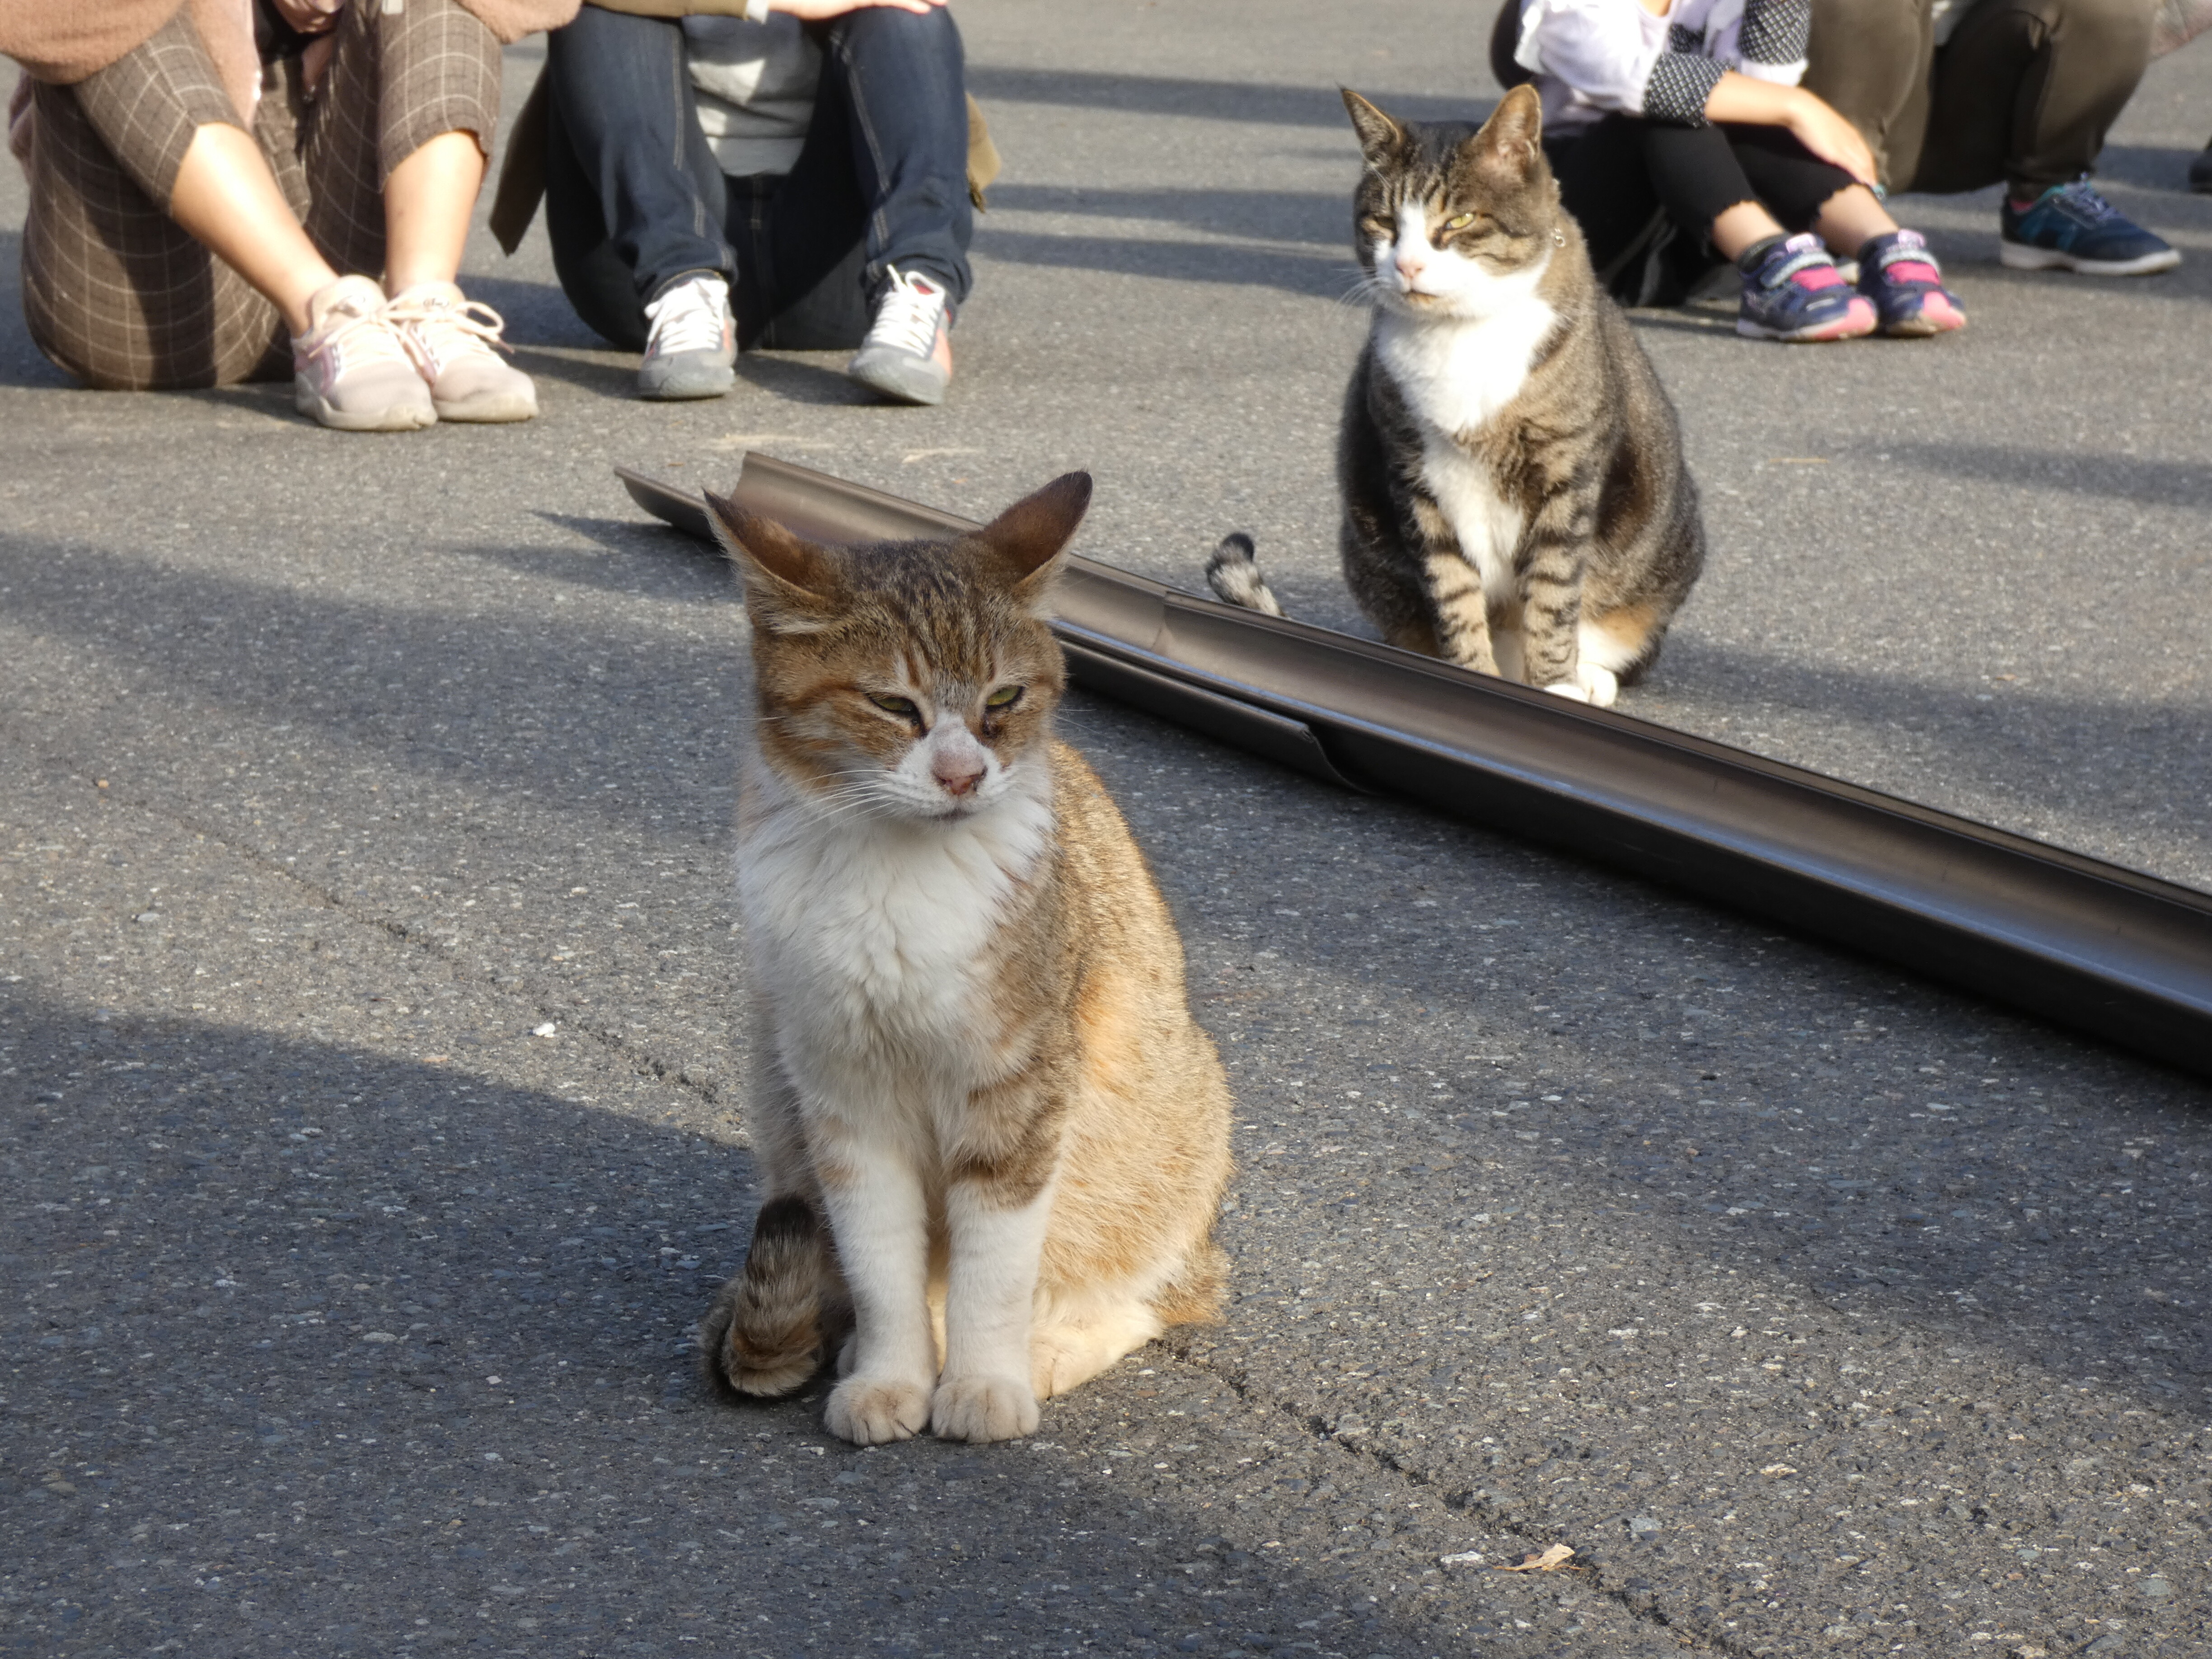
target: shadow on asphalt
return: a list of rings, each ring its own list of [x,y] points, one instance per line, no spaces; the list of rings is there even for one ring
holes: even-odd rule
[[[2122,183],[2146,191],[2160,191],[2186,196],[2188,168],[2201,151],[2180,147],[2108,143],[2097,156],[2096,177],[2100,184]]]
[[[2158,460],[2075,450],[2047,450],[2019,446],[1984,446],[1932,441],[1897,449],[1898,458],[1909,465],[1948,476],[1960,476],[2036,490],[2100,496],[2141,504],[2212,510],[2212,462]]]
[[[0,386],[41,389],[73,386],[74,380],[49,361],[33,342],[24,321],[21,285],[21,234],[17,229],[0,230]]]
[[[992,67],[970,64],[966,71],[968,90],[988,106],[992,100],[1249,123],[1340,128],[1346,133],[1347,161],[1356,158],[1344,105],[1334,86],[1289,87],[1210,79]],[[1364,82],[1356,88],[1393,115],[1411,119],[1480,122],[1496,101],[1487,94],[1450,98],[1389,92]]]
[[[705,578],[710,597],[736,598],[736,588],[720,550],[656,520],[614,520],[538,511],[533,515],[626,557],[643,556],[654,561],[653,568],[684,584],[682,593],[662,595],[687,600],[695,598],[694,579]],[[570,550],[477,547],[465,550],[469,556],[493,560],[534,574],[548,568],[565,573],[560,579],[612,592],[637,593],[653,591],[639,580],[636,569],[590,556],[576,556]]]
[[[1073,1635],[1115,1643],[1204,1630],[1207,1652],[1283,1647],[1319,1630],[1333,1650],[1429,1652],[1430,1633],[1381,1619],[1350,1586],[1244,1555],[1273,1519],[1201,1513],[1200,1498],[1098,1479],[1075,1458],[921,1440],[862,1454],[822,1434],[819,1392],[775,1407],[727,1407],[696,1383],[686,1332],[744,1251],[756,1175],[743,1148],[471,1075],[465,1064],[427,1064],[192,1020],[106,1017],[9,992],[0,999],[0,1040],[21,1103],[0,1121],[15,1199],[4,1237],[11,1469],[0,1506],[17,1574],[37,1573],[40,1592],[10,1620],[24,1652],[119,1650],[416,1652],[684,1652],[783,1655],[966,1653],[979,1630],[1010,1654],[1063,1650]],[[1169,1403],[1127,1370],[1084,1391],[1112,1420],[1115,1396],[1149,1429]],[[1246,1578],[1246,1588],[1183,1597],[1179,1570],[1195,1561]],[[519,1030],[481,1034],[488,1044],[530,1042]]]
[[[1135,240],[1109,235],[1078,236],[990,229],[977,235],[976,253],[1014,264],[1093,270],[1123,275],[1267,289],[1314,297],[1341,299],[1352,289],[1358,275],[1348,254],[1322,256],[1231,244]]]
[[[558,284],[468,273],[464,280],[469,298],[488,304],[501,314],[506,324],[504,337],[510,345],[599,350],[616,349],[580,319]]]
[[[1334,192],[1199,189],[1138,190],[1013,185],[993,187],[994,209],[1170,222],[1224,236],[1309,241],[1334,251],[1347,246],[1352,235],[1349,184],[1346,191]]]
[[[821,406],[872,406],[881,401],[872,392],[848,379],[843,372],[849,352],[790,352],[754,349],[739,354],[736,366],[739,379],[748,385],[778,396],[790,403]]]

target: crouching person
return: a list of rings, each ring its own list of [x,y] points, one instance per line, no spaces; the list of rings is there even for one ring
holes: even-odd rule
[[[10,143],[30,182],[21,254],[25,318],[33,341],[58,366],[90,386],[131,391],[204,387],[292,375],[298,410],[340,430],[404,431],[445,420],[511,422],[536,414],[532,382],[502,359],[498,316],[465,297],[454,281],[498,117],[501,40],[567,21],[576,0],[111,0],[96,7],[0,0],[0,49],[27,70],[10,108]]]

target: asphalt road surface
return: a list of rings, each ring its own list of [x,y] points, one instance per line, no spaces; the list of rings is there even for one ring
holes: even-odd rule
[[[1254,529],[1295,611],[1354,626],[1331,569],[1334,409],[1363,320],[1340,303],[1352,151],[1334,83],[1418,115],[1484,107],[1483,15],[1433,4],[986,3],[960,12],[1008,170],[982,225],[953,399],[933,412],[865,406],[823,356],[750,359],[722,403],[648,407],[561,302],[540,235],[513,262],[472,246],[471,289],[505,311],[545,407],[532,427],[345,437],[301,423],[281,386],[140,398],[70,390],[23,339],[14,287],[21,180],[0,188],[0,1650],[21,1655],[2184,1655],[2212,1651],[2212,1226],[2205,1088],[1924,982],[1509,838],[1322,787],[1098,700],[1074,698],[1065,726],[1114,787],[1183,921],[1196,1008],[1229,1058],[1238,1103],[1229,1317],[1152,1347],[1047,1412],[1030,1443],[851,1449],[822,1433],[818,1399],[733,1411],[694,1382],[687,1334],[742,1252],[752,1206],[729,829],[738,611],[716,561],[630,508],[613,462],[712,483],[754,447],[978,516],[1073,465],[1099,477],[1088,554],[1185,582],[1221,530]],[[1623,707],[2206,886],[2209,203],[2178,188],[2212,124],[2212,47],[2155,65],[2109,157],[2113,198],[2185,249],[2179,272],[2112,286],[2000,270],[1990,198],[1915,203],[1974,319],[1958,339],[1790,350],[1736,342],[1713,311],[1641,317],[1705,487],[1715,559],[1653,685]],[[1558,1543],[1576,1553],[1553,1571],[1498,1571]]]

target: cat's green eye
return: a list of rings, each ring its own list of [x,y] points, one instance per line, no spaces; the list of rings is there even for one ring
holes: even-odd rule
[[[987,707],[995,709],[1004,709],[1011,707],[1018,701],[1023,693],[1023,687],[1017,685],[1000,687],[990,693],[986,699]]]
[[[1470,212],[1458,215],[1447,221],[1444,227],[1447,230],[1457,230],[1466,228],[1473,223],[1476,216]]]
[[[868,694],[871,702],[886,712],[903,717],[913,717],[918,713],[916,705],[909,699],[898,696]]]

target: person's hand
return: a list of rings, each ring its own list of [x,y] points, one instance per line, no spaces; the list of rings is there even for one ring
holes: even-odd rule
[[[790,15],[804,21],[823,21],[872,7],[888,7],[922,15],[945,5],[947,0],[769,0],[769,9]]]
[[[346,0],[271,0],[274,9],[287,25],[300,33],[313,35],[325,33],[335,28]]]
[[[1859,182],[1872,188],[1878,181],[1872,152],[1855,125],[1815,94],[1798,88],[1790,105],[1787,127],[1813,155],[1848,173]]]
[[[345,0],[270,0],[270,4],[276,8],[276,15],[304,35],[325,35],[338,26],[338,13],[345,10]]]

